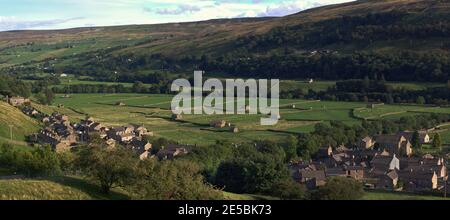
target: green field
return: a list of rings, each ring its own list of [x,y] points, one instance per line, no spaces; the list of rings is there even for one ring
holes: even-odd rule
[[[367,108],[366,107],[357,109],[356,108],[354,112],[355,116],[359,118],[370,119],[382,118],[391,119],[399,118],[405,116],[411,116],[424,113],[441,113],[450,114],[450,108],[428,107],[416,105],[380,105],[382,106],[377,106],[373,109]]]
[[[69,177],[56,177],[49,179],[29,179],[7,180],[0,180],[0,200],[106,200],[104,199],[123,200],[129,198],[124,192],[116,189],[108,195],[99,193],[99,187],[84,180],[79,178]]]
[[[386,192],[376,191],[372,191],[370,192],[366,192],[365,196],[361,199],[366,200],[450,200],[450,198],[446,198],[442,197],[427,195],[419,195],[406,193],[398,192]]]
[[[279,200],[279,198],[272,197],[268,196],[257,195],[251,194],[238,194],[227,192],[223,192],[224,200]]]
[[[30,118],[24,114],[18,109],[0,100],[0,143],[6,143],[4,142],[12,143],[16,145],[26,145],[25,141],[25,136],[37,131],[38,131],[39,127],[38,122]],[[12,141],[11,138],[11,129],[12,131]]]
[[[108,195],[100,193],[99,188],[97,185],[78,177],[52,177],[54,178],[42,179],[26,179],[0,180],[0,200],[126,200],[130,198],[126,191],[116,188]],[[267,196],[248,194],[238,194],[226,192],[223,192],[223,200],[278,200],[278,198]],[[2,175],[0,169],[0,176]]]
[[[55,111],[69,115],[73,123],[83,119],[88,115],[93,117],[98,121],[110,126],[116,126],[130,124],[144,125],[154,132],[156,136],[163,137],[177,141],[181,143],[202,145],[211,144],[218,140],[229,140],[235,142],[245,142],[251,140],[269,139],[274,141],[282,140],[291,133],[309,132],[313,130],[316,123],[334,121],[342,121],[350,125],[361,123],[361,118],[377,118],[383,115],[393,116],[405,111],[436,112],[435,108],[419,106],[409,106],[387,105],[374,109],[367,109],[365,103],[347,102],[338,102],[311,100],[304,100],[284,99],[280,100],[280,111],[281,119],[276,126],[260,126],[260,118],[264,115],[183,115],[183,121],[170,121],[171,114],[170,107],[172,97],[168,95],[128,94],[75,94],[68,98],[64,98],[58,94],[54,106],[35,106],[42,111],[48,113]],[[209,127],[209,121],[223,119],[240,128],[240,133],[233,133],[227,129],[214,129]],[[450,108],[440,108],[438,112],[450,112]],[[126,106],[117,106],[116,102],[122,102]],[[59,103],[65,106],[62,108],[58,108]]]

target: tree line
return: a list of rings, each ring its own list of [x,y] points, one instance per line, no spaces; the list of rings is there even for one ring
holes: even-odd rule
[[[362,80],[345,80],[337,81],[336,84],[323,91],[315,91],[311,89],[307,90],[300,88],[281,89],[280,97],[286,99],[309,99],[335,101],[345,101],[356,102],[375,103],[380,102],[389,104],[398,103],[407,103],[423,105],[426,104],[440,105],[440,106],[449,104],[450,96],[450,85],[430,87],[422,89],[410,89],[400,86],[396,86],[392,84],[388,84],[384,79],[378,80],[371,80],[367,77]]]
[[[373,13],[362,15],[344,16],[312,23],[303,23],[298,25],[284,26],[275,28],[267,33],[260,35],[252,35],[242,37],[236,41],[236,47],[245,48],[245,50],[260,53],[269,49],[287,47],[312,48],[323,47],[332,44],[339,44],[346,43],[368,45],[377,41],[390,41],[402,39],[409,39],[413,45],[414,41],[420,42],[421,39],[438,38],[445,38],[450,36],[450,19],[447,13],[412,13],[397,11],[389,11],[391,12]]]

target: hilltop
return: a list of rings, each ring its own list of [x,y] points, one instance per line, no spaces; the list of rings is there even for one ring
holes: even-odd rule
[[[92,77],[103,80],[112,80],[111,73],[116,72],[126,75],[148,71],[190,72],[192,68],[200,68],[213,72],[237,75],[241,74],[256,75],[250,70],[275,72],[280,76],[294,78],[318,77],[327,79],[342,78],[342,73],[323,73],[327,70],[305,66],[297,67],[288,66],[290,73],[278,67],[288,65],[289,59],[297,63],[310,63],[314,66],[333,68],[328,65],[354,60],[358,63],[379,62],[389,63],[397,58],[391,56],[403,53],[414,53],[410,55],[401,55],[403,60],[409,57],[416,60],[427,59],[417,56],[436,54],[445,60],[430,65],[443,67],[439,71],[447,71],[450,46],[450,2],[439,0],[361,0],[353,2],[316,8],[283,17],[224,19],[195,22],[107,27],[95,27],[48,31],[13,31],[0,33],[0,68],[4,67],[3,72],[18,74],[65,72]],[[328,61],[320,60],[336,54],[342,56]],[[306,59],[318,52],[320,57],[311,60]],[[258,67],[262,64],[267,63],[267,58],[273,66]],[[294,73],[297,69],[315,73]],[[357,71],[367,71],[375,67],[369,66]],[[287,62],[277,61],[276,57],[280,57]],[[443,78],[438,77],[429,80],[437,81]],[[426,69],[427,75],[435,71]],[[361,58],[361,53],[371,56]],[[343,77],[360,78],[352,75]],[[418,63],[428,62],[422,60]],[[379,73],[385,75],[390,73]]]

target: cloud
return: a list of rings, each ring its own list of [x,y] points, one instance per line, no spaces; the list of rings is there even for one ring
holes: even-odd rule
[[[22,30],[40,28],[44,28],[50,26],[61,24],[71,21],[83,19],[82,17],[71,18],[65,19],[61,19],[39,20],[24,20],[14,17],[4,16],[0,16],[0,31],[18,30]]]
[[[8,30],[27,29],[58,29],[96,25],[97,26],[138,24],[149,24],[179,22],[186,22],[224,18],[249,17],[276,16],[283,16],[295,13],[307,9],[323,5],[352,1],[353,0],[163,0],[69,0],[17,0],[11,1],[5,4],[0,0],[0,31]]]
[[[166,8],[160,8],[154,9],[144,8],[144,11],[149,12],[153,12],[160,15],[180,15],[190,13],[198,12],[202,9],[198,6],[189,5],[185,4],[181,4],[183,5],[178,5],[174,7]]]
[[[259,18],[260,17],[269,16],[283,16],[292,14],[308,9],[322,6],[324,5],[337,3],[348,2],[348,0],[294,0],[292,1],[287,1],[277,4],[272,4],[268,5],[264,11],[258,13]]]

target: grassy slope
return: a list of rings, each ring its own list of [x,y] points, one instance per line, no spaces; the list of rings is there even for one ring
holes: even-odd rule
[[[66,177],[62,177],[58,178],[54,178],[46,180],[0,180],[0,200],[101,200],[106,199],[121,200],[129,198],[121,191],[117,190],[113,190],[113,192],[108,195],[106,195],[99,193],[99,187],[84,180],[78,178]]]
[[[363,200],[449,200],[450,198],[445,198],[436,196],[424,195],[420,195],[404,193],[383,192],[377,192],[373,191],[375,192],[367,192],[363,198]]]
[[[113,190],[111,194],[107,195],[99,193],[99,187],[79,178],[63,177],[45,180],[0,180],[0,200],[106,200],[104,199],[120,200],[129,199],[125,192],[117,189]],[[436,196],[411,194],[405,193],[379,192],[373,191],[375,192],[367,192],[361,200],[439,200],[450,199]],[[226,200],[277,200],[279,199],[274,197],[246,194],[236,194],[227,192],[223,192],[224,198]]]
[[[39,129],[39,125],[37,121],[30,118],[24,114],[18,109],[0,100],[0,143],[3,142],[9,141],[10,137],[10,125],[12,125],[13,136],[14,144],[18,144],[23,145],[23,141],[25,138],[25,136],[37,131]]]
[[[237,38],[248,35],[263,34],[276,27],[297,25],[303,23],[312,23],[345,15],[360,15],[375,12],[384,12],[394,10],[407,11],[411,13],[434,12],[432,13],[448,12],[448,5],[436,0],[392,0],[386,1],[363,0],[349,3],[327,6],[309,10],[293,15],[280,18],[242,19],[226,19],[197,22],[150,25],[136,25],[111,27],[82,28],[54,31],[28,31],[6,32],[0,33],[0,67],[15,65],[25,63],[29,61],[42,61],[46,59],[65,57],[70,57],[62,63],[55,62],[57,66],[77,62],[77,56],[84,53],[104,49],[112,49],[108,55],[115,55],[127,53],[146,54],[160,53],[170,55],[210,53],[208,54],[222,54],[233,49],[234,42]],[[340,51],[359,49],[368,50],[395,50],[405,44],[401,42],[396,42],[389,45],[385,41],[367,48],[357,48],[353,45],[338,46]],[[120,45],[124,48],[113,48]]]
[[[226,200],[279,200],[279,199],[274,197],[257,195],[251,194],[238,194],[227,192],[223,192],[224,198]]]

